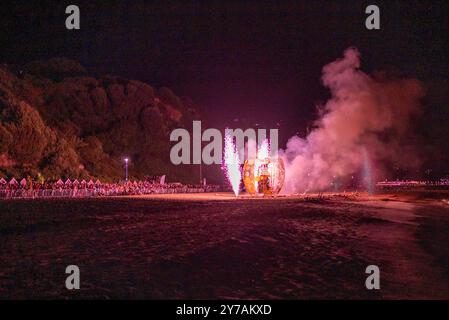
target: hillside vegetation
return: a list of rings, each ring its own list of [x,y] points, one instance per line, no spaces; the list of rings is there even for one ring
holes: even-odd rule
[[[91,77],[79,63],[63,58],[55,58],[48,61],[37,61],[20,67],[0,66],[0,176],[36,176],[40,173],[46,178],[99,178],[109,182],[123,179],[123,159],[126,155],[131,159],[130,168],[131,177],[140,179],[148,175],[157,175],[168,174],[172,180],[192,181],[192,167],[174,167],[169,160],[169,134],[173,128],[191,127],[192,120],[199,119],[198,108],[189,98],[178,97],[168,88],[155,89],[146,83],[113,76]]]

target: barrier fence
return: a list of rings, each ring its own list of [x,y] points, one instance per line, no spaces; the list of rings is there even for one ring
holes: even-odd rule
[[[11,198],[42,198],[65,197],[69,198],[80,197],[78,198],[87,197],[114,196],[127,195],[163,194],[190,193],[217,192],[221,190],[220,186],[193,187],[183,186],[178,186],[176,187],[132,187],[134,188],[121,187],[113,188],[97,187],[89,189],[81,189],[76,188],[64,189],[65,188],[49,189],[0,189],[0,198],[6,199]]]

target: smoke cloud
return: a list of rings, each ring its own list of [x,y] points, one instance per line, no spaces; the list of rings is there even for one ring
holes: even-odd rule
[[[349,48],[344,53],[344,57],[323,67],[322,81],[325,86],[330,89],[331,97],[327,103],[319,108],[321,116],[315,123],[315,128],[305,139],[295,136],[288,141],[286,149],[280,152],[286,166],[285,193],[326,190],[331,188],[333,183],[340,179],[350,179],[352,175],[360,176],[363,171],[368,178],[379,177],[386,167],[399,161],[411,166],[418,164],[413,148],[407,142],[410,137],[410,123],[413,116],[419,113],[419,100],[423,95],[422,85],[416,79],[392,79],[382,75],[370,76],[360,70],[360,55],[357,49]]]

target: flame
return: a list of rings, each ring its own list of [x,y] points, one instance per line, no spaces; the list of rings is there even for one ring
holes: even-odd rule
[[[241,179],[240,165],[240,161],[238,151],[234,142],[230,134],[226,134],[225,139],[224,162],[224,170],[227,178],[230,183],[233,190],[235,196],[238,196],[240,183]]]

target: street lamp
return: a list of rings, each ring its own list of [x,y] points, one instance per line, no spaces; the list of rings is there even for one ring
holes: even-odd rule
[[[127,183],[128,179],[128,165],[129,159],[127,158],[124,159],[125,163],[125,180]]]

